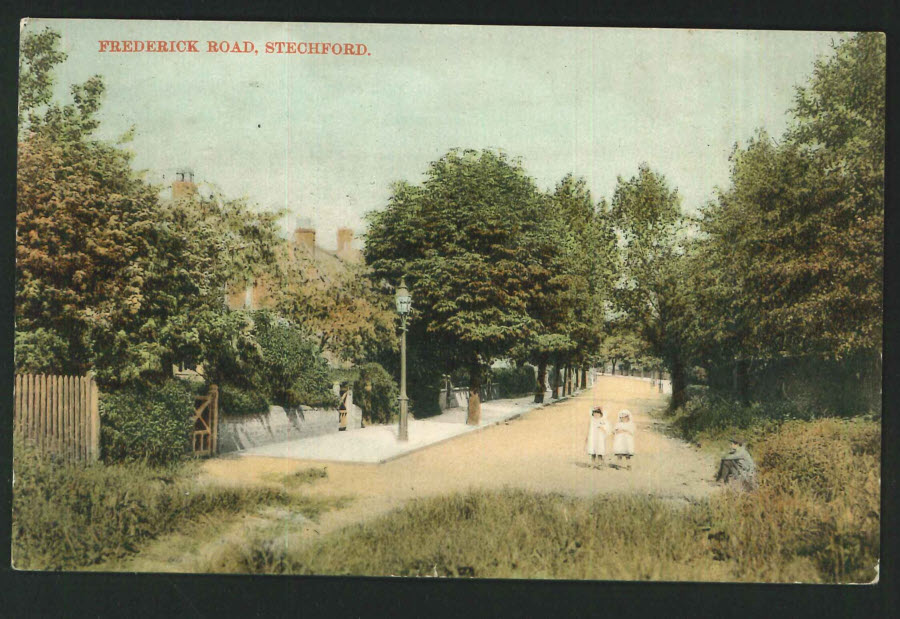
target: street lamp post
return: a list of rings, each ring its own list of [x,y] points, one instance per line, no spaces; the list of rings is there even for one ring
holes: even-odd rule
[[[411,297],[402,277],[400,284],[396,292],[396,307],[401,319],[401,375],[399,401],[400,416],[399,425],[399,440],[404,441],[408,441],[408,399],[406,391],[406,344],[407,318],[411,308]]]

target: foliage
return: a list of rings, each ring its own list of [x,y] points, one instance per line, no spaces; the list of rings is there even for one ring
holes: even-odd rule
[[[267,311],[260,311],[253,314],[257,338],[261,353],[261,363],[257,369],[254,378],[255,386],[267,394],[273,403],[287,407],[304,406],[337,406],[336,396],[332,393],[327,363],[314,343],[308,339],[301,329],[286,319]]]
[[[153,386],[137,384],[112,392],[102,392],[100,400],[101,435],[101,452],[105,462],[145,461],[153,465],[167,464],[183,458],[189,449],[189,439],[194,417],[194,396],[189,385],[177,379]]]
[[[520,366],[496,368],[492,369],[492,379],[494,384],[498,385],[500,398],[520,397],[526,394],[533,393],[535,384],[535,367],[525,364]]]
[[[635,331],[648,344],[650,354],[662,360],[670,371],[673,383],[672,405],[676,408],[683,403],[686,384],[687,338],[685,332],[678,328],[690,304],[682,274],[686,260],[681,242],[684,223],[677,190],[670,189],[663,176],[642,165],[637,175],[626,181],[619,177],[612,203],[611,215],[621,236],[622,274],[616,292],[616,305],[624,313],[626,325]]]
[[[782,376],[769,374],[772,385],[764,384],[762,369],[789,361],[793,369],[831,359],[846,366],[847,399],[878,400],[880,392],[883,291],[885,41],[882,33],[860,33],[838,44],[829,59],[819,61],[808,84],[798,89],[789,131],[778,141],[761,131],[744,146],[734,148],[731,182],[703,212],[694,264],[687,270],[690,290],[698,291],[693,309],[697,359],[711,367],[735,368],[737,390],[746,399],[751,388],[784,389]],[[857,387],[849,384],[855,374]]]
[[[15,365],[18,371],[23,373],[40,374],[57,374],[62,373],[66,366],[61,362],[69,357],[69,345],[67,341],[54,331],[40,327],[31,331],[15,331],[14,349]]]
[[[372,423],[390,423],[398,413],[398,387],[390,374],[378,363],[372,362],[360,366],[358,376],[353,385],[353,402],[362,409],[364,419]]]
[[[548,363],[553,362],[555,375],[563,365],[588,363],[594,355],[607,328],[608,303],[617,267],[616,239],[605,201],[595,205],[584,180],[568,173],[549,196],[539,225],[528,241],[533,253],[533,264],[527,273],[532,292],[528,310],[539,326],[533,334],[512,351],[512,358],[528,360],[538,367],[536,401],[542,401]],[[557,384],[558,375],[552,383]]]
[[[758,580],[771,580],[772,563],[780,571],[805,561],[811,573],[805,580],[816,582],[872,582],[880,553],[880,462],[881,440],[879,424],[860,420],[847,421],[828,419],[813,422],[793,421],[785,423],[759,443],[753,453],[759,468],[759,489],[754,493],[730,495],[712,503],[712,550],[720,559],[740,565],[742,573]]]
[[[375,520],[326,536],[316,543],[298,546],[271,543],[273,531],[263,532],[245,548],[226,547],[220,569],[236,572],[388,576],[776,582],[870,582],[879,558],[879,469],[880,433],[877,423],[827,420],[811,422],[791,421],[776,434],[769,434],[752,450],[758,464],[759,489],[746,493],[725,491],[705,501],[684,505],[648,496],[609,495],[586,499],[508,489],[496,491],[478,490],[416,500]]]
[[[394,352],[398,346],[395,321],[396,317],[392,297],[372,280],[363,266],[344,262],[340,268],[328,268],[305,251],[292,251],[280,260],[273,292],[276,311],[299,325],[325,350],[331,351],[339,359],[356,363],[376,357],[383,352]]]
[[[647,344],[642,339],[632,332],[619,325],[613,327],[607,336],[603,338],[597,354],[601,362],[609,362],[613,367],[614,372],[620,363],[633,364],[646,355]]]
[[[138,551],[149,540],[184,527],[195,520],[216,521],[225,514],[254,511],[265,504],[283,505],[313,518],[322,508],[317,502],[269,488],[224,487],[194,482],[190,469],[178,467],[153,467],[143,463],[116,465],[62,465],[41,457],[24,441],[17,437],[14,452],[12,559],[14,568],[36,570],[71,570],[130,555]]]
[[[707,391],[692,397],[683,408],[676,411],[674,426],[685,440],[702,442],[713,441],[726,442],[736,433],[746,442],[750,442],[774,428],[780,422],[792,419],[812,420],[818,417],[813,410],[799,407],[788,401],[778,400],[745,404],[732,398],[729,394],[721,394]]]
[[[430,165],[423,186],[397,183],[387,209],[371,213],[364,253],[376,279],[396,283],[405,274],[413,299],[412,324],[410,346],[436,346],[449,356],[444,361],[446,371],[458,364],[469,368],[472,384],[480,386],[482,373],[492,360],[504,355],[534,328],[534,321],[527,311],[531,291],[526,273],[535,264],[528,241],[540,220],[541,197],[533,182],[517,162],[508,160],[502,153],[453,150]]]
[[[253,389],[246,389],[233,385],[219,385],[219,400],[220,412],[232,416],[248,416],[264,414],[269,411],[269,402],[262,393]]]
[[[67,55],[59,49],[60,34],[46,27],[43,31],[22,37],[19,70],[19,113],[18,122],[21,133],[38,120],[36,114],[37,110],[49,104],[52,98],[52,88],[55,80],[52,71],[53,67],[65,61]],[[23,112],[28,114],[23,118]]]
[[[232,334],[220,329],[231,324],[222,320],[224,284],[238,277],[247,277],[273,261],[278,241],[275,213],[257,213],[243,202],[195,195],[180,200],[160,201],[160,188],[147,184],[131,169],[131,154],[121,146],[93,139],[104,88],[99,75],[71,87],[72,103],[64,104],[51,100],[52,69],[66,57],[58,49],[59,35],[47,31],[23,37],[21,69],[25,82],[20,93],[20,114],[27,118],[20,136],[17,184],[16,329],[23,348],[16,361],[19,372],[40,370],[77,375],[93,368],[103,388],[116,388],[137,380],[159,381],[170,374],[173,362],[203,363],[219,344],[230,342]]]

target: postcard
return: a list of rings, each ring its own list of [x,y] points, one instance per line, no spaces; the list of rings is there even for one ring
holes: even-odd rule
[[[880,552],[885,106],[885,37],[882,33],[370,24],[28,19],[21,21],[18,101],[12,567],[21,570],[490,578],[813,583],[877,583]]]

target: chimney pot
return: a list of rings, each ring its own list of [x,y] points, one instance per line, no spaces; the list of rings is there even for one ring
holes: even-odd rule
[[[300,227],[295,230],[294,237],[294,244],[299,247],[304,247],[311,250],[314,249],[316,241],[316,231],[312,228],[304,228]]]
[[[337,231],[337,251],[342,254],[351,249],[353,240],[353,231],[349,228],[339,228]]]

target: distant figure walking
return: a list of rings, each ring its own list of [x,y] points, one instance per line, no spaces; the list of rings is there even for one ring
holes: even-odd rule
[[[606,453],[606,440],[609,433],[609,425],[600,406],[592,408],[590,417],[590,421],[587,439],[587,452],[591,457],[592,465],[596,468],[602,467],[604,457]]]
[[[730,442],[731,450],[721,459],[719,470],[715,480],[724,483],[738,482],[744,490],[753,490],[756,486],[756,467],[752,458],[740,440],[732,438]]]
[[[621,410],[618,415],[618,421],[615,426],[613,432],[613,451],[619,461],[625,458],[627,463],[626,468],[631,469],[630,459],[634,456],[635,451],[634,442],[635,427],[629,410]]]

